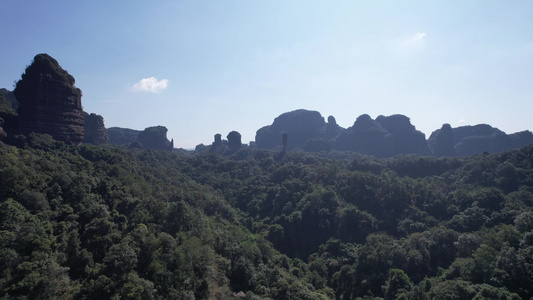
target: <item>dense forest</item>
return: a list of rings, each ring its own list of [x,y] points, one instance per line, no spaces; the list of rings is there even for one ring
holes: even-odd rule
[[[331,151],[327,153],[282,152],[244,147],[232,153],[145,150],[106,144],[73,146],[53,139],[48,135],[32,134],[18,137],[16,147],[0,143],[0,299],[345,299],[366,298],[405,299],[531,299],[533,293],[533,147],[493,154],[454,158],[406,155],[381,160],[351,152]]]

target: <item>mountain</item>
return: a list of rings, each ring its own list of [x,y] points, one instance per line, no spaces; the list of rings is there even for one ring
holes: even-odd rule
[[[142,131],[135,130],[126,128],[114,127],[107,129],[110,143],[119,145],[150,149],[159,150],[165,150],[172,151],[173,147],[173,140],[169,141],[167,138],[167,128],[163,126],[155,126],[146,128]]]
[[[416,129],[408,117],[403,115],[379,116],[374,120],[367,114],[360,115],[351,127],[345,129],[339,126],[333,116],[329,116],[326,123],[320,112],[301,109],[281,114],[272,123],[257,130],[253,146],[265,149],[278,149],[284,151],[299,149],[308,152],[328,152],[332,150],[350,151],[382,158],[405,154],[433,155],[438,156],[467,156],[485,152],[496,153],[533,144],[533,134],[529,131],[518,132],[510,135],[486,124],[453,128],[448,124],[444,124],[441,129],[434,131],[426,142],[424,134]],[[0,139],[15,145],[17,134],[43,133],[51,135],[54,139],[73,144],[87,143],[100,144],[108,141],[115,144],[159,150],[173,150],[173,141],[167,140],[167,128],[163,126],[148,127],[144,131],[139,131],[117,127],[105,129],[103,116],[84,112],[81,103],[81,90],[74,85],[75,81],[74,77],[64,70],[55,59],[46,54],[38,54],[17,83],[14,92],[1,88],[0,119],[1,126]],[[240,134],[236,130],[228,135],[228,142],[222,142],[220,135],[212,146],[197,145],[197,151],[206,150],[229,154],[236,152],[241,148]]]
[[[132,129],[126,128],[115,127],[111,127],[107,129],[110,143],[118,145],[127,146],[131,144],[132,142],[136,142],[138,139],[138,135],[140,131]]]
[[[428,143],[433,152],[438,156],[469,156],[485,152],[492,153],[497,153],[512,149],[516,149],[533,144],[533,133],[529,131],[524,131],[512,134],[508,134],[498,129],[486,124],[481,124],[473,126],[464,126],[453,128],[448,124],[444,124],[442,128],[433,132],[428,139]]]
[[[271,149],[282,147],[282,136],[286,133],[288,150],[299,148],[309,152],[329,151],[333,149],[338,150],[352,151],[378,157],[389,157],[400,154],[415,154],[430,155],[431,152],[426,142],[424,134],[419,131],[410,123],[410,119],[404,115],[379,116],[375,121],[368,115],[359,116],[352,127],[345,129],[339,126],[333,116],[328,117],[327,124],[319,112],[301,109],[283,114],[276,118],[272,125],[266,126],[257,131],[255,145],[260,148]]]
[[[89,114],[84,112],[84,138],[83,142],[92,144],[97,145],[107,143],[109,139],[108,133],[105,127],[104,120],[102,116],[93,113]]]
[[[82,91],[74,86],[75,78],[63,69],[55,59],[46,54],[38,54],[17,83],[14,94],[18,102],[19,126],[20,132],[24,134],[35,133],[42,133],[49,134],[56,139],[73,144],[80,144],[84,138],[84,117],[81,102]]]
[[[276,118],[272,124],[261,128],[256,132],[255,143],[257,147],[267,149],[274,149],[282,146],[283,141],[282,137],[284,133],[287,134],[287,149],[290,150],[295,149],[302,146],[307,140],[320,138],[324,139],[326,136],[326,124],[323,118],[319,112],[301,109],[282,114]]]
[[[413,154],[430,155],[430,151],[427,145],[424,134],[419,131],[410,123],[410,119],[404,115],[379,116],[375,121],[368,115],[365,114],[358,117],[352,126],[343,131],[333,140],[333,149],[346,150],[379,157],[391,157],[400,154]]]

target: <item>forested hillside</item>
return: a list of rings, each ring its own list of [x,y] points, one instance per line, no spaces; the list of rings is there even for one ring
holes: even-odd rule
[[[494,154],[460,158],[441,158],[410,155],[379,159],[347,152],[331,151],[327,153],[282,152],[245,148],[226,156],[211,152],[175,152],[124,148],[112,145],[69,145],[54,140],[48,135],[31,134],[24,139],[19,136],[18,147],[0,144],[0,299],[347,299],[360,297],[394,299],[530,299],[533,294],[533,147]]]

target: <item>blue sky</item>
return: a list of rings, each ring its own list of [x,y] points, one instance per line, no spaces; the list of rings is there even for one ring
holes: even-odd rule
[[[48,1],[0,0],[0,37],[0,87],[11,89],[37,53],[49,53],[76,79],[76,84],[83,92],[82,103],[85,111],[102,115],[107,127],[117,126],[141,130],[148,126],[163,125],[169,129],[168,137],[174,139],[176,147],[193,148],[199,143],[210,144],[216,132],[225,137],[232,129],[240,132],[244,143],[254,140],[256,130],[271,123],[279,114],[301,108],[318,111],[326,118],[332,114],[342,127],[350,127],[359,115],[366,113],[375,118],[379,115],[404,114],[427,136],[448,122],[454,127],[487,123],[509,133],[533,129],[533,2],[529,1],[236,1]]]

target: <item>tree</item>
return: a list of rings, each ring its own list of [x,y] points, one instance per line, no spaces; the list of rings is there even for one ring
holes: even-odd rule
[[[387,281],[383,287],[384,297],[386,299],[408,299],[408,293],[413,289],[413,285],[409,277],[405,274],[403,270],[399,269],[390,269],[388,275]]]

